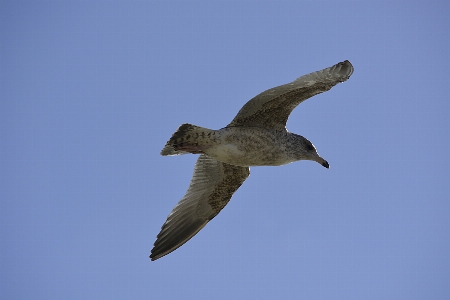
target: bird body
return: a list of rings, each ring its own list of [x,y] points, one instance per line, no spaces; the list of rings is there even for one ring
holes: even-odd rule
[[[290,163],[294,161],[298,160],[298,147],[293,146],[297,143],[297,136],[286,131],[281,132],[271,129],[255,127],[227,127],[219,130],[220,143],[208,149],[205,149],[204,153],[213,158],[221,162],[245,167],[254,166],[278,166]]]
[[[302,136],[287,131],[285,125],[290,114],[297,105],[310,97],[329,90],[338,83],[346,81],[353,74],[353,67],[348,60],[325,69],[302,76],[290,83],[267,90],[256,96],[244,105],[229,125],[219,130],[213,130],[189,124],[182,124],[172,136],[161,151],[161,155],[165,156],[191,153],[200,155],[196,163],[191,183],[185,195],[172,210],[158,235],[150,256],[151,260],[155,260],[173,251],[185,243],[195,235],[226,206],[234,193],[250,174],[249,166],[278,166],[300,160],[312,160],[329,169],[329,163],[317,154],[317,150],[311,142]]]
[[[317,160],[321,159],[315,151],[311,152],[305,151],[305,147],[311,150],[315,150],[314,146],[305,138],[299,135],[291,133],[285,130],[279,131],[274,129],[259,127],[226,127],[219,130],[212,130],[189,124],[183,124],[174,134],[172,138],[168,141],[162,152],[163,155],[174,155],[187,153],[200,154],[205,154],[221,162],[243,167],[254,166],[278,166],[304,159]],[[308,145],[303,148],[302,145]]]

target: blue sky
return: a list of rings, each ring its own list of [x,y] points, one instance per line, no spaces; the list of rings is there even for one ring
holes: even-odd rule
[[[449,106],[450,56],[449,22],[450,5],[444,1],[290,1],[223,1],[181,2],[165,1],[1,1],[0,10],[0,218],[1,225],[0,266],[2,299],[446,299],[450,298]],[[255,167],[225,209],[194,238],[174,252],[152,263],[148,258],[154,239],[172,208],[186,192],[197,156],[163,157],[158,154],[178,125],[187,122],[214,129],[227,125],[247,100],[264,90],[288,82],[304,74],[322,69],[348,58],[356,69],[350,80],[301,104],[292,114],[286,128],[311,140],[332,168],[328,170],[313,162],[299,162],[280,167]]]

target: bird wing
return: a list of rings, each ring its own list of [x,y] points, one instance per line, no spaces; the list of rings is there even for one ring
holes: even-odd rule
[[[150,256],[151,260],[155,260],[173,251],[185,243],[195,235],[226,206],[234,193],[242,184],[250,174],[249,167],[244,167],[236,166],[220,162],[204,154],[197,159],[190,185],[185,195],[172,210],[158,235]]]
[[[236,126],[252,126],[279,129],[284,130],[288,117],[296,106],[305,100],[315,95],[329,90],[338,83],[346,81],[353,74],[353,65],[347,60],[328,68],[302,76],[290,83],[267,90],[254,97],[244,105],[233,120],[227,127]]]

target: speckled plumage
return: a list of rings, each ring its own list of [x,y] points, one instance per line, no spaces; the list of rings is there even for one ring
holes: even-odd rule
[[[313,144],[302,136],[288,132],[285,127],[289,115],[296,106],[305,100],[317,94],[327,91],[337,84],[345,81],[353,74],[353,67],[348,60],[325,69],[305,75],[292,82],[263,92],[246,103],[229,125],[219,130],[213,130],[189,124],[182,124],[166,144],[160,154],[165,155],[174,155],[190,153],[201,154],[197,161],[189,188],[185,195],[173,209],[161,229],[150,255],[151,260],[155,260],[173,251],[188,241],[222,210],[235,192],[250,174],[249,166],[277,166],[300,160],[313,160],[328,168],[328,162],[319,156]]]

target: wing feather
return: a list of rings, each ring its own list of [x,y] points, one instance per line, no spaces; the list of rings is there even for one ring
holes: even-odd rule
[[[185,195],[173,209],[161,229],[150,255],[151,260],[155,260],[173,251],[185,243],[201,230],[206,224],[218,214],[229,201],[234,193],[246,179],[249,175],[249,168],[230,165],[218,161],[206,155],[200,155],[195,166],[193,176],[189,187]]]
[[[353,74],[353,65],[347,60],[328,68],[302,76],[290,83],[273,88],[265,91],[256,96],[246,103],[227,127],[236,126],[251,126],[271,128],[284,130],[288,118],[295,107],[305,100],[315,95],[329,90],[338,83],[346,81]]]

